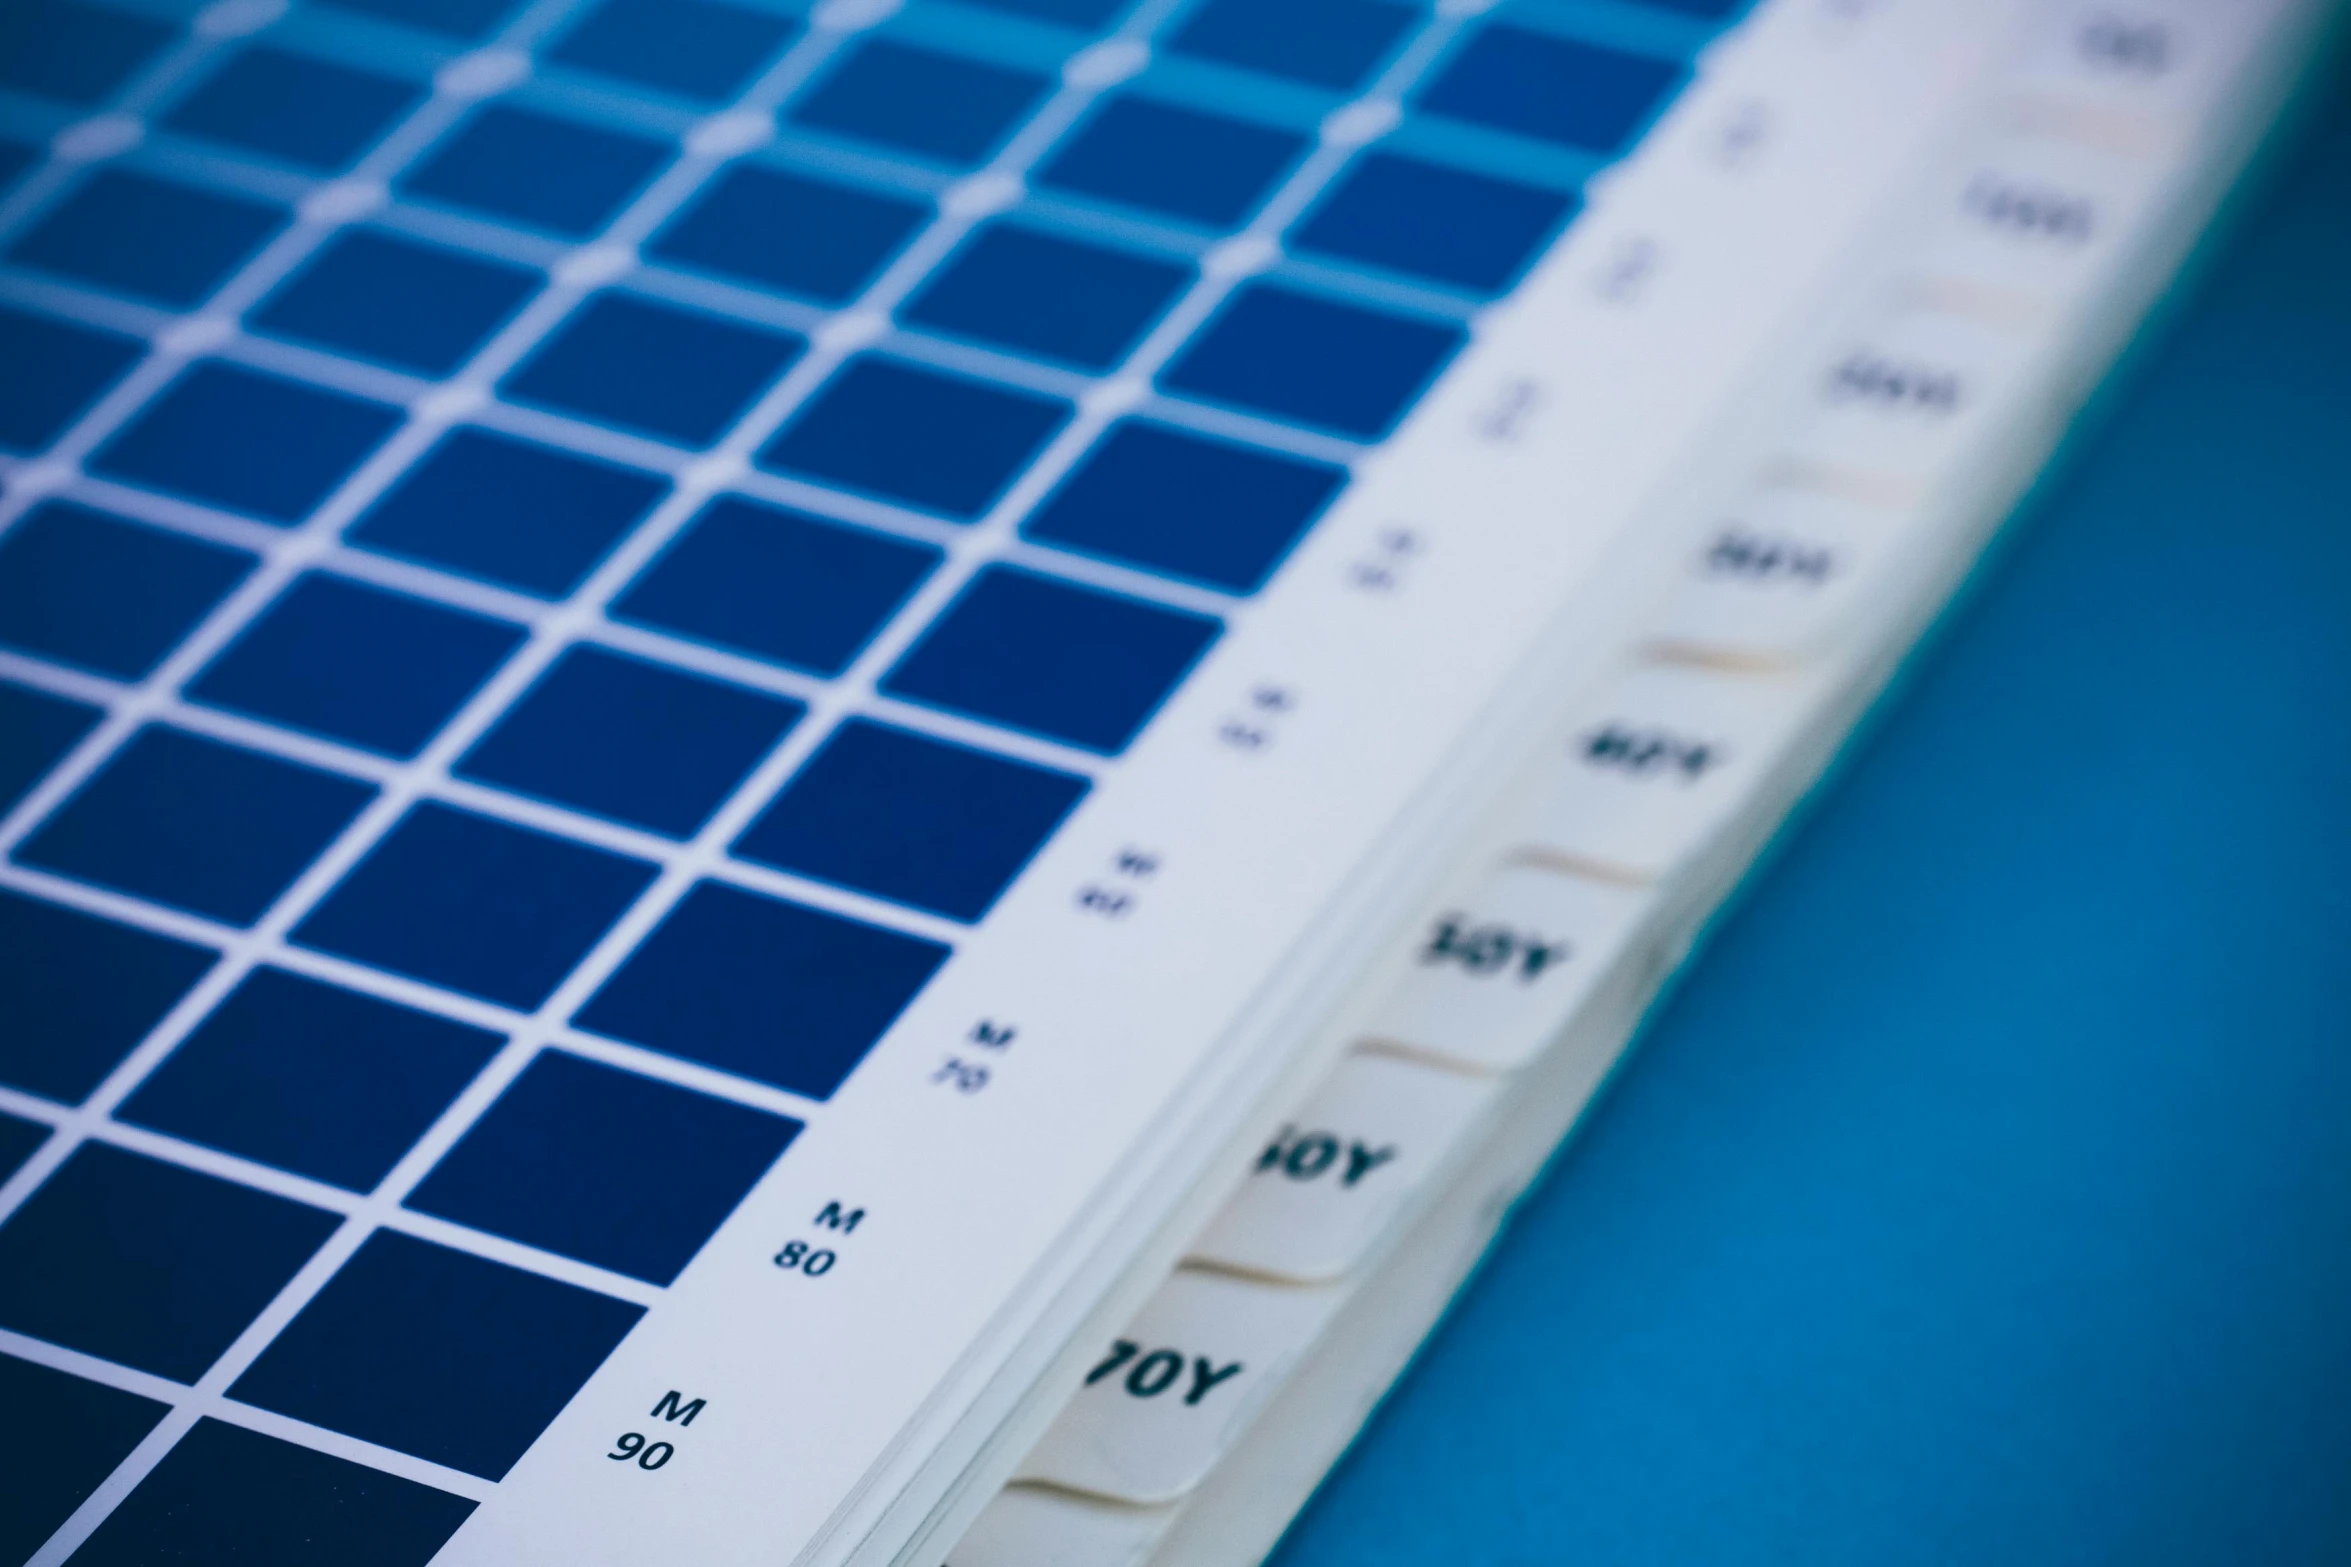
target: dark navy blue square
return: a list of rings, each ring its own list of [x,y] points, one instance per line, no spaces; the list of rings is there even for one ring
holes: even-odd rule
[[[1467,337],[1459,325],[1378,312],[1270,285],[1256,285],[1241,291],[1160,378],[1165,389],[1371,439],[1386,434]]]
[[[802,1128],[799,1122],[552,1050],[539,1055],[425,1178],[405,1207],[657,1284],[671,1283]],[[642,1157],[648,1146],[665,1150],[657,1162]]]
[[[576,1016],[577,1026],[816,1099],[828,1098],[951,954],[942,944],[706,881],[693,889]]]
[[[0,306],[0,363],[10,367],[10,373],[0,377],[0,448],[30,453],[45,447],[99,398],[145,351],[142,342],[119,334]]]
[[[41,154],[36,148],[9,138],[0,137],[0,190],[4,190],[22,174],[40,160]]]
[[[526,636],[525,628],[324,573],[309,573],[296,580],[195,679],[189,693],[197,700],[398,757],[413,756]]]
[[[654,877],[654,865],[428,801],[413,808],[293,933],[301,944],[527,1011],[538,1007]]]
[[[273,1567],[424,1567],[474,1510],[473,1501],[337,1457],[207,1417],[198,1421],[70,1558],[80,1567],[151,1567],[157,1563],[266,1563]]]
[[[84,1100],[208,970],[218,955],[211,950],[13,893],[0,890],[0,1013],[11,1025],[0,1033],[0,1082],[67,1104]]]
[[[1047,78],[884,39],[863,44],[805,96],[791,115],[798,124],[918,154],[962,167],[982,162],[1048,87]]]
[[[104,716],[102,709],[12,682],[0,681],[0,815],[4,815],[25,797],[56,762],[77,745]]]
[[[8,1181],[46,1142],[52,1131],[46,1124],[0,1112],[0,1183]],[[0,1387],[5,1387],[8,1361],[0,1356]],[[0,1545],[4,1545],[8,1532],[6,1522],[0,1521]],[[0,1512],[0,1520],[6,1520],[5,1512]],[[6,1438],[0,1437],[0,1444],[5,1444]]]
[[[1615,153],[1661,106],[1686,73],[1679,64],[1608,49],[1507,25],[1492,25],[1472,37],[1419,95],[1419,107],[1428,112],[1596,153]]]
[[[1009,224],[996,224],[976,235],[901,313],[909,323],[1103,370],[1121,359],[1193,275],[1189,267],[1051,236]]]
[[[548,599],[567,596],[659,499],[667,485],[656,475],[562,453],[488,431],[460,428],[442,441],[354,525],[347,537],[366,548],[447,568]]]
[[[484,108],[401,183],[405,193],[574,237],[586,237],[602,227],[672,154],[665,144],[505,105]]]
[[[1286,77],[1337,90],[1355,89],[1417,18],[1413,10],[1384,0],[1208,0],[1174,36],[1170,51]]]
[[[84,1143],[0,1228],[0,1326],[180,1382],[195,1381],[262,1310],[341,1221],[339,1215],[99,1143]]]
[[[100,474],[240,511],[267,522],[289,525],[300,520],[359,465],[402,419],[394,407],[296,383],[219,361],[201,361],[182,375],[132,424],[100,449],[90,467]]]
[[[1037,178],[1041,186],[1105,199],[1221,229],[1239,227],[1307,147],[1307,138],[1288,132],[1122,94],[1109,100],[1044,167]]]
[[[986,9],[1089,30],[1098,30],[1133,0],[966,0]]]
[[[1347,472],[1334,466],[1267,452],[1149,422],[1123,420],[1025,524],[1023,534],[1033,539],[1235,592],[1255,592],[1341,486]]]
[[[875,354],[852,359],[759,454],[764,464],[964,520],[983,512],[1074,411],[1066,402],[930,370]]]
[[[724,497],[693,521],[613,604],[613,617],[661,629],[716,646],[823,674],[839,674],[936,566],[944,553],[932,546]]]
[[[885,678],[882,688],[891,695],[988,720],[1106,754],[1122,751],[1221,631],[1221,621],[1003,566],[984,568]]]
[[[1497,292],[1509,284],[1577,206],[1572,195],[1384,153],[1365,157],[1293,233],[1298,249],[1351,259],[1488,293]]]
[[[570,648],[457,764],[460,775],[682,839],[692,836],[806,710],[797,702],[592,647]]]
[[[902,198],[861,191],[765,167],[745,166],[730,170],[654,239],[648,253],[659,260],[826,302],[840,303],[862,291],[930,215],[928,206]]]
[[[549,52],[548,59],[709,103],[734,97],[798,29],[792,20],[706,0],[608,0]]]
[[[174,37],[174,28],[109,8],[50,0],[17,0],[0,11],[0,86],[77,104],[92,104],[112,93]]]
[[[143,678],[252,571],[258,559],[244,551],[177,534],[66,502],[46,502],[0,537],[0,645],[126,680]]]
[[[0,1462],[12,1480],[0,1494],[0,1561],[30,1561],[53,1532],[83,1503],[169,1410],[169,1405],[20,1359],[0,1356],[0,1408],[39,1412],[39,1418],[10,1421],[0,1428]]]
[[[20,265],[177,307],[192,306],[205,297],[286,223],[287,213],[277,206],[190,188],[125,169],[102,168],[8,249],[9,258]]]
[[[451,373],[518,310],[544,279],[535,269],[460,254],[381,231],[362,229],[340,232],[307,266],[265,300],[250,317],[253,326],[270,334],[345,352],[433,377]]]
[[[498,1480],[596,1370],[643,1312],[638,1306],[389,1231],[377,1231],[230,1388],[230,1397],[492,1480]]]
[[[151,725],[141,730],[16,851],[19,861],[242,926],[251,925],[372,798],[376,789],[361,781],[251,752],[183,731]]]
[[[979,919],[1086,793],[1088,780],[862,720],[852,720],[838,729],[733,847],[741,857],[966,921]]]
[[[234,57],[187,96],[164,119],[166,127],[268,155],[314,170],[333,171],[347,167],[401,115],[424,96],[418,87],[403,81],[267,47],[253,47]]]
[[[118,1119],[355,1191],[368,1191],[380,1181],[500,1047],[498,1035],[277,969],[262,967],[243,981],[116,1112]]]
[[[475,40],[484,37],[517,6],[520,0],[330,0],[339,9],[369,14],[460,39]]]
[[[545,345],[506,378],[501,389],[509,397],[701,448],[716,440],[762,390],[806,350],[806,340],[794,334],[748,326],[622,293],[604,293],[586,302]]]

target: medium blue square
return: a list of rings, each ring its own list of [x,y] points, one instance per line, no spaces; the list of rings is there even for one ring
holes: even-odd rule
[[[798,26],[788,19],[706,0],[609,0],[568,33],[546,57],[553,62],[601,73],[704,102],[733,98],[796,31]]]
[[[654,877],[654,865],[428,801],[413,808],[292,933],[300,944],[526,1011],[538,1007]]]
[[[531,268],[469,256],[377,230],[359,229],[340,232],[314,259],[252,312],[251,323],[262,332],[349,353],[428,376],[444,376],[455,370],[537,290],[544,276]]]
[[[267,1564],[271,1567],[424,1567],[475,1509],[473,1500],[206,1416],[198,1421],[70,1558],[79,1567],[154,1567],[154,1563]]]
[[[102,709],[12,682],[0,681],[0,815],[5,815],[31,791],[52,766],[81,741],[104,716]]]
[[[32,453],[45,447],[99,398],[144,353],[144,345],[132,337],[0,306],[0,361],[12,372],[0,378],[0,448]]]
[[[340,1222],[340,1215],[99,1143],[84,1143],[0,1228],[0,1326],[183,1383],[194,1382],[273,1298]]]
[[[659,1285],[670,1284],[799,1132],[801,1123],[553,1050],[541,1053],[422,1181],[405,1207]],[[648,1146],[665,1150],[657,1162],[642,1157]]]
[[[347,537],[365,548],[441,566],[544,598],[560,598],[570,593],[658,500],[667,486],[657,475],[562,453],[489,431],[461,428],[446,438],[354,524]]]
[[[424,94],[417,86],[396,79],[267,47],[252,47],[234,57],[178,103],[163,121],[168,128],[268,155],[313,170],[330,173],[347,167]]]
[[[581,239],[602,228],[672,154],[663,143],[505,105],[494,105],[479,112],[401,183],[405,193]]]
[[[1047,77],[987,64],[889,40],[875,40],[863,44],[804,97],[790,116],[797,124],[891,147],[962,167],[979,163],[997,146],[1047,89]]]
[[[1616,153],[1657,111],[1686,74],[1679,64],[1617,51],[1507,25],[1492,25],[1470,38],[1418,97],[1424,111],[1595,153]]]
[[[17,0],[0,11],[0,87],[77,104],[92,104],[111,94],[173,38],[176,30],[155,21],[108,8],[49,0]]]
[[[273,205],[195,189],[121,168],[102,168],[10,247],[9,258],[20,265],[178,308],[197,304],[286,224],[287,212]]]
[[[142,729],[16,851],[19,861],[241,926],[251,925],[375,795],[372,784],[269,757],[179,730],[152,725]]]
[[[492,1480],[498,1480],[596,1370],[644,1311],[642,1307],[390,1231],[378,1230],[229,1388],[229,1397]]]
[[[0,1462],[12,1478],[9,1488],[0,1494],[0,1561],[29,1562],[53,1532],[107,1478],[169,1410],[169,1405],[20,1359],[0,1355],[0,1408],[41,1412],[39,1421],[15,1421],[0,1429]]]
[[[1160,378],[1165,389],[1330,429],[1365,440],[1385,435],[1467,337],[1459,325],[1378,312],[1270,285],[1255,285],[1240,292]]]
[[[527,635],[526,628],[315,571],[297,579],[194,679],[188,693],[196,700],[398,757],[414,756]]]
[[[717,439],[765,388],[806,350],[806,340],[794,334],[748,326],[626,294],[609,291],[586,302],[545,345],[506,378],[500,390],[512,398],[702,448]]]
[[[1040,186],[1096,197],[1222,229],[1239,227],[1308,146],[1304,136],[1128,95],[1118,95],[1102,106],[1040,171]]]
[[[372,15],[456,38],[475,40],[486,37],[501,20],[516,9],[519,0],[328,0],[336,8]]]
[[[1101,29],[1118,13],[1131,4],[1133,0],[966,0],[985,9],[1090,30]]]
[[[1128,420],[1117,425],[1021,529],[1032,539],[1244,594],[1258,589],[1345,481],[1345,469],[1267,452],[1145,421]]]
[[[966,520],[983,512],[1074,411],[1066,402],[942,373],[878,355],[853,358],[759,454],[766,465]]]
[[[648,253],[661,261],[829,303],[843,302],[862,291],[930,215],[928,206],[902,198],[861,191],[765,167],[745,166],[730,170],[654,239]]]
[[[692,836],[806,710],[797,702],[593,647],[570,648],[462,759],[456,769],[463,776],[682,839]]]
[[[1208,0],[1175,35],[1169,46],[1173,53],[1213,60],[1337,90],[1356,89],[1417,18],[1414,10],[1383,0]]]
[[[939,548],[732,498],[721,498],[689,525],[617,600],[609,612],[615,617],[817,673],[838,674],[944,558]]]
[[[981,571],[882,682],[886,693],[1110,754],[1122,750],[1223,629],[1220,620],[1070,583],[1007,566],[991,566]]]
[[[946,960],[951,950],[942,944],[711,882],[695,886],[576,1016],[577,1026],[815,1099],[828,1098]]]
[[[118,1119],[354,1191],[369,1191],[382,1179],[500,1047],[499,1035],[270,967],[249,975],[116,1111]]]
[[[360,464],[402,419],[398,408],[300,384],[219,361],[200,361],[173,383],[129,426],[101,448],[89,465],[97,473],[239,511],[267,522],[287,525],[299,521]]]
[[[1498,292],[1508,285],[1577,207],[1575,196],[1384,153],[1363,158],[1292,235],[1298,249],[1351,259],[1487,293]]]
[[[0,536],[0,645],[127,681],[147,674],[259,564],[248,552],[181,535],[66,502],[47,502]]]
[[[207,971],[218,955],[212,950],[11,892],[0,891],[0,1014],[12,1025],[0,1033],[0,1082],[69,1105],[85,1099]]]
[[[1010,224],[995,224],[975,235],[901,314],[908,323],[1104,370],[1123,358],[1193,275],[1189,267],[1047,235]]]
[[[734,846],[739,856],[968,922],[981,917],[1087,792],[1087,779],[861,720],[852,720],[837,730]]]

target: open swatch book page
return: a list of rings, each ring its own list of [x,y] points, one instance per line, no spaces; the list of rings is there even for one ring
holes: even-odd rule
[[[733,0],[36,1],[0,24],[0,1102],[0,1403],[55,1425],[0,1490],[0,1562],[115,1564],[203,1557],[380,1567],[1244,1561],[1266,1550],[1613,1061],[1659,981],[1975,555],[2258,142],[2324,9],[2292,0],[1446,0]]]

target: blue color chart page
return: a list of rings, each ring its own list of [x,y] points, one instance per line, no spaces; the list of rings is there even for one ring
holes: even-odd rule
[[[1796,312],[2019,7],[1781,0],[822,0],[5,0],[0,34],[0,1405],[46,1433],[0,1486],[0,1563],[149,1563],[189,1534],[244,1541],[255,1559],[401,1566],[887,1560],[1289,1061],[1334,953],[1381,927],[1445,813],[1428,802],[1474,722],[1545,649],[1604,640],[1650,497]]]

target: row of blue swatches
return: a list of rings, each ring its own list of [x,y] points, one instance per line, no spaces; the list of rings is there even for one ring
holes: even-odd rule
[[[1348,440],[1377,440],[1457,347],[1462,302],[1500,292],[1573,213],[1572,185],[1498,176],[1406,149],[1365,152],[1287,234],[1291,250],[1425,291],[1427,313],[1281,278],[1245,287],[1157,379],[1162,391]],[[637,1305],[397,1232],[377,1231],[230,1387],[231,1398],[492,1480],[503,1474],[641,1314]],[[902,326],[1080,374],[1114,367],[1193,277],[1196,242],[1240,227],[1309,145],[1295,125],[1153,96],[1146,83],[1111,95],[1031,175],[1040,192],[1177,238],[1106,241],[1080,222],[1010,216],[984,225],[895,311]],[[796,1121],[550,1049],[538,1054],[403,1199],[404,1208],[660,1286],[671,1280],[798,1131]],[[337,1227],[332,1211],[96,1140],[80,1147],[0,1228],[0,1326],[183,1384],[198,1379]],[[500,1048],[499,1034],[267,966],[244,978],[114,1110],[114,1120],[358,1194],[375,1189]],[[575,1015],[577,1026],[813,1098],[826,1097],[948,956],[940,943],[704,881]],[[652,863],[427,801],[407,814],[291,933],[295,943],[530,1011],[653,878]],[[731,847],[737,856],[961,921],[977,920],[1086,790],[1085,778],[855,717],[841,724]],[[18,845],[17,862],[238,926],[255,920],[375,794],[367,782],[151,724]],[[679,841],[693,835],[805,713],[800,702],[584,642],[565,651],[451,767],[456,776]],[[886,694],[1104,755],[1121,751],[1218,631],[1214,618],[1000,564],[986,568],[882,679]],[[522,625],[316,570],[301,575],[181,688],[186,700],[397,761],[416,756],[521,642]],[[821,678],[840,673],[941,561],[932,543],[728,496],[713,503],[610,604],[612,619]],[[1021,529],[1030,540],[1231,594],[1257,589],[1344,481],[1335,465],[1139,416],[1117,423]],[[231,1540],[253,1561],[421,1565],[472,1504],[361,1464],[202,1419],[73,1558],[128,1563]],[[660,475],[470,426],[454,431],[345,530],[347,542],[550,601],[570,594],[666,492]],[[762,467],[952,522],[982,515],[1071,413],[1067,400],[876,352],[853,358],[759,454]],[[251,553],[68,501],[48,501],[0,534],[0,648],[121,682],[145,679],[256,567]],[[198,362],[83,464],[90,472],[281,527],[301,521],[398,423],[396,408],[222,360]],[[806,348],[789,328],[615,288],[593,298],[501,382],[499,397],[681,448],[708,447]],[[84,1100],[215,963],[213,951],[10,891],[0,903],[0,1083],[63,1105]],[[248,330],[427,380],[450,374],[544,285],[539,267],[384,224],[348,228],[244,316]],[[922,193],[774,158],[732,165],[645,246],[654,264],[821,308],[853,299],[930,217]],[[288,221],[286,210],[138,155],[93,169],[15,231],[4,266],[169,311],[194,308]],[[568,241],[597,232],[673,155],[662,139],[518,97],[483,107],[399,182],[398,196]],[[166,134],[317,176],[345,170],[421,97],[420,74],[365,68],[271,34],[231,52],[153,117]],[[1042,99],[1048,77],[881,32],[792,101],[787,127],[952,172],[982,162]],[[1417,95],[1417,111],[1600,157],[1619,151],[1683,68],[1493,22],[1470,34]],[[557,35],[541,61],[705,108],[729,99],[799,34],[794,18],[694,0],[611,0]],[[23,1559],[167,1413],[161,1402],[0,1355],[0,1405],[47,1411],[36,1440],[0,1435],[15,1502],[0,1508],[0,1563]],[[1380,0],[1211,0],[1185,14],[1160,47],[1342,100],[1368,82],[1420,19]],[[0,8],[0,93],[92,109],[178,35],[145,15],[45,0]],[[0,451],[36,455],[137,362],[137,337],[0,304]],[[102,716],[68,697],[0,681],[0,810],[23,798]],[[516,9],[511,0],[341,0],[418,34],[481,41]],[[992,11],[1091,32],[1114,22],[1128,0],[978,0]],[[0,1176],[34,1153],[47,1129],[0,1114]],[[0,196],[39,160],[0,125]],[[1649,0],[1702,18],[1722,4]]]

